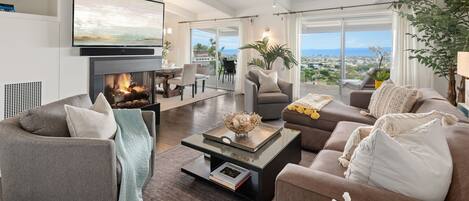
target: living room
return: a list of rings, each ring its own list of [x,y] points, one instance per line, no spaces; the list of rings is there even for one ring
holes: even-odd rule
[[[274,200],[278,201],[325,200],[443,200],[450,201],[469,200],[467,147],[469,143],[469,91],[466,87],[469,70],[469,3],[465,0],[256,0],[14,0],[0,0],[0,53],[2,60],[0,79],[0,201],[63,200],[110,200],[129,201],[152,200]]]

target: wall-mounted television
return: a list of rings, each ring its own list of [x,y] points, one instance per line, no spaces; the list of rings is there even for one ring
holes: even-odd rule
[[[164,13],[164,3],[151,0],[74,0],[73,11],[73,47],[161,47],[163,43]]]

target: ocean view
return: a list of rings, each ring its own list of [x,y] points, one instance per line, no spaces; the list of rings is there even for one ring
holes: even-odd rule
[[[336,57],[340,56],[340,49],[303,49],[302,52],[302,57],[321,56],[325,56]],[[347,48],[346,51],[346,55],[349,56],[362,56],[371,57],[376,55],[368,49],[370,48]],[[226,56],[231,56],[235,55],[240,51],[237,49],[223,49],[222,54]],[[387,47],[383,50],[390,52],[392,51],[392,47]]]
[[[322,56],[339,57],[340,55],[340,49],[303,49],[302,52],[302,56],[305,57],[318,56]],[[345,52],[346,52],[346,56],[363,56],[370,57],[375,56],[375,54],[367,48],[347,48]],[[383,48],[385,51],[389,52],[393,51],[391,47],[387,47]]]

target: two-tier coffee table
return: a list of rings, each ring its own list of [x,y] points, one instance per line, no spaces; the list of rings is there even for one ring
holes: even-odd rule
[[[200,134],[190,136],[182,140],[181,144],[207,154],[199,157],[182,167],[181,171],[186,173],[196,178],[218,185],[209,180],[210,172],[214,170],[225,162],[229,162],[251,170],[251,178],[246,182],[233,193],[248,200],[263,201],[270,201],[274,198],[275,184],[275,180],[280,171],[289,163],[293,163],[297,164],[301,159],[301,144],[300,131],[293,130],[284,128],[279,135],[272,139],[256,152],[252,153],[236,148],[206,139]]]

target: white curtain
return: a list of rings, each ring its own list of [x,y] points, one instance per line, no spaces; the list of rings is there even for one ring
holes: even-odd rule
[[[432,88],[434,79],[432,69],[425,66],[421,64],[415,59],[408,59],[411,54],[407,49],[416,49],[425,47],[423,44],[412,38],[407,35],[407,33],[417,33],[416,29],[412,26],[408,20],[402,17],[395,11],[393,18],[393,59],[391,71],[391,80],[398,85],[406,85],[422,88]]]
[[[238,56],[236,73],[235,92],[237,94],[243,94],[244,92],[244,80],[245,76],[248,72],[248,62],[251,58],[250,50],[243,50],[239,52]],[[253,35],[252,31],[253,29],[252,20],[250,19],[241,19],[239,28],[240,46],[243,46],[252,42],[253,42]]]
[[[285,31],[286,29],[285,37],[286,37],[285,41],[288,46],[292,51],[300,65],[295,66],[289,70],[289,82],[293,83],[293,97],[295,100],[300,98],[300,82],[301,84],[300,76],[301,70],[300,66],[301,58],[301,18],[302,20],[301,14],[294,14],[285,16]]]
[[[181,67],[185,64],[190,64],[191,62],[191,27],[189,23],[181,23],[183,24],[179,24],[178,31],[179,29],[178,37],[180,40],[179,44],[183,44],[181,54],[182,52],[181,57],[177,59],[176,64],[177,66],[181,66]]]

